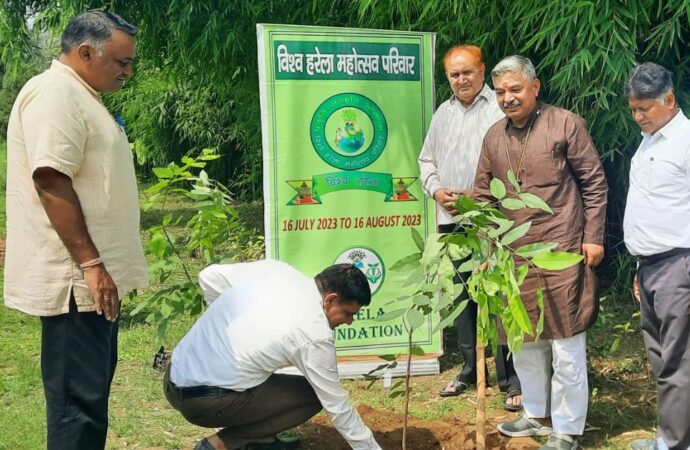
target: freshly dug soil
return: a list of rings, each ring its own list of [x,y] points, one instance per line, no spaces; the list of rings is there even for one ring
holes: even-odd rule
[[[476,448],[475,425],[464,422],[461,418],[445,419],[431,422],[410,418],[408,422],[408,433],[407,446],[408,450],[460,450]],[[357,408],[364,421],[373,430],[376,440],[384,450],[401,450],[403,420],[401,416],[362,405]],[[349,450],[350,447],[334,428],[325,416],[320,415],[301,428],[302,448],[314,450]],[[486,449],[520,450],[537,450],[541,445],[530,438],[508,438],[498,433],[494,422],[487,423]]]

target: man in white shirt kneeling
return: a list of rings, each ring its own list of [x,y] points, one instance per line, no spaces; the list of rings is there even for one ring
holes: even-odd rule
[[[233,450],[252,443],[266,443],[272,449],[295,448],[299,442],[282,442],[276,438],[277,433],[304,423],[323,408],[336,428],[354,449],[380,450],[372,434],[348,399],[348,394],[339,383],[333,329],[342,324],[350,324],[361,307],[370,304],[371,294],[367,280],[360,270],[349,264],[332,265],[311,279],[284,262],[266,260],[232,265],[213,265],[200,272],[199,280],[209,307],[175,348],[164,381],[165,394],[170,404],[190,422],[201,427],[223,428],[215,434],[198,442],[194,450]],[[304,376],[276,374],[277,369],[295,366]]]

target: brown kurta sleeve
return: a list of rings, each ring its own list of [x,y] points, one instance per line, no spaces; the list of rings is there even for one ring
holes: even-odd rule
[[[494,199],[490,191],[490,183],[493,177],[491,159],[489,154],[491,145],[488,141],[495,140],[492,136],[497,124],[494,124],[489,130],[484,138],[475,178],[473,190],[471,194],[472,198],[476,201],[492,201]],[[503,121],[498,122],[502,123]]]
[[[587,130],[585,120],[576,115],[572,115],[573,120],[568,121],[567,138],[568,143],[567,158],[570,167],[579,184],[584,213],[583,243],[603,245],[604,241],[607,200],[607,184],[604,170],[593,142]]]

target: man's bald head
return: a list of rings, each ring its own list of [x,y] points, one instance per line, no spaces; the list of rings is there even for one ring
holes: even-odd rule
[[[472,45],[459,45],[450,48],[444,57],[444,66],[447,78],[453,92],[457,98],[466,107],[470,107],[483,87],[484,81],[485,67],[482,58],[482,52],[479,47]]]
[[[447,51],[443,58],[444,68],[447,70],[449,62],[453,57],[460,53],[464,54],[468,59],[472,59],[477,65],[484,65],[483,61],[482,50],[478,46],[467,44],[453,46]]]

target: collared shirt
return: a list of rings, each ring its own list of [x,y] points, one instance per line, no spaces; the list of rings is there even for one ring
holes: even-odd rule
[[[7,242],[4,281],[4,300],[7,306],[38,316],[50,316],[68,312],[71,291],[74,296],[79,311],[95,311],[95,305],[78,264],[74,261],[52,226],[38,196],[32,177],[36,168],[49,167],[70,177],[81,206],[89,234],[117,287],[119,296],[123,297],[132,289],[145,286],[149,280],[139,234],[139,202],[132,154],[126,135],[102,103],[99,95],[69,67],[54,60],[50,69],[28,81],[17,97],[10,116],[7,137]]]
[[[494,91],[485,84],[468,109],[453,93],[450,99],[441,104],[434,114],[418,161],[420,168],[422,186],[427,196],[432,197],[435,191],[441,188],[467,190],[472,189],[484,137],[489,128],[505,116],[498,104]],[[442,224],[453,223],[452,216],[443,208],[437,205],[437,223]]]
[[[354,449],[380,449],[369,428],[364,424],[355,408],[350,404],[347,393],[339,383],[334,337],[323,309],[323,302],[315,281],[283,262],[267,260],[231,265],[213,265],[200,272],[199,280],[207,301],[213,302],[174,350],[171,359],[171,381],[181,387],[206,385],[241,391],[260,385],[279,369],[294,366],[303,374],[314,389],[324,409],[336,428]]]
[[[647,256],[660,253],[676,248],[690,248],[690,122],[680,109],[668,123],[654,134],[642,133],[643,139],[631,161],[629,190],[627,198],[624,220],[624,242],[632,255]]]

